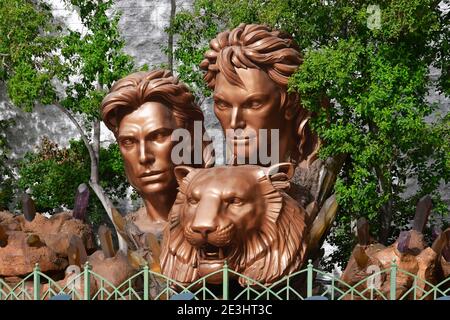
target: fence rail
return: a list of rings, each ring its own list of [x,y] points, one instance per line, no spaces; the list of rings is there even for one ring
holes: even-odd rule
[[[197,300],[213,299],[218,300],[302,300],[315,296],[322,296],[332,300],[413,300],[434,299],[450,295],[450,277],[437,284],[433,284],[405,270],[399,269],[394,260],[389,269],[381,270],[376,270],[369,276],[353,284],[346,283],[337,277],[314,268],[310,260],[306,268],[283,278],[276,282],[267,286],[232,270],[225,264],[223,268],[198,280],[187,286],[180,283],[161,274],[154,272],[145,266],[138,272],[118,286],[114,286],[111,282],[93,271],[87,262],[81,271],[73,274],[64,282],[54,280],[41,271],[37,263],[32,273],[25,277],[20,283],[13,285],[8,284],[5,280],[0,278],[0,300],[46,300],[58,294],[68,294],[75,300],[168,300],[173,294],[191,292]],[[213,286],[206,283],[209,277],[216,276],[222,274],[222,284]],[[244,286],[238,286],[234,280],[240,279]],[[398,284],[401,276],[402,281]]]

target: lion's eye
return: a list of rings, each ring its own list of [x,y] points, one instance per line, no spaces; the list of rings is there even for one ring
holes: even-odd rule
[[[196,205],[198,202],[198,200],[194,198],[189,198],[188,201],[189,204],[192,205]]]

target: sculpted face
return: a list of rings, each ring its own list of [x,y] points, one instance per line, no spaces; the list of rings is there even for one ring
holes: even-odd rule
[[[244,88],[231,84],[221,72],[217,73],[214,94],[214,111],[221,124],[222,128],[226,134],[228,129],[236,130],[232,140],[233,149],[235,154],[239,152],[237,148],[245,148],[245,157],[248,159],[250,155],[258,152],[259,134],[259,129],[268,129],[267,134],[267,150],[271,150],[270,143],[279,143],[279,158],[283,159],[287,153],[289,141],[289,124],[290,116],[285,110],[281,110],[282,90],[274,81],[270,79],[267,73],[261,70],[253,68],[236,68],[235,70],[244,83]],[[279,141],[270,141],[271,133],[270,129],[279,129]],[[266,141],[261,141],[261,143],[266,143]]]
[[[218,188],[216,181],[208,175],[200,175],[195,179],[195,183],[187,192],[187,207],[183,218],[192,222],[190,228],[194,231],[193,240],[200,237],[205,238],[212,232],[231,223],[238,229],[250,231],[256,229],[260,223],[263,207],[253,205],[258,203],[258,190],[252,190],[251,186],[256,184],[256,175],[248,175],[248,180],[243,181],[238,175],[239,173],[243,174],[246,169],[240,167],[235,170],[237,174],[229,177],[229,168],[223,167],[215,171],[216,179],[224,180],[224,186]],[[221,205],[225,203],[227,206],[227,215],[214,217],[208,215],[208,211],[220,211],[225,209]]]
[[[215,167],[207,169],[195,169],[183,166],[174,169],[180,187],[178,195],[169,217],[169,226],[165,231],[162,248],[161,262],[162,270],[165,275],[182,283],[191,283],[208,274],[207,282],[217,284],[222,282],[222,273],[212,274],[224,267],[225,260],[231,269],[266,284],[277,280],[301,266],[306,246],[302,243],[305,230],[305,213],[292,198],[282,192],[289,187],[289,181],[293,173],[292,164],[282,163],[268,168],[252,165]],[[239,278],[240,283],[245,285],[245,280]]]
[[[247,233],[254,233],[261,225],[264,213],[264,203],[257,200],[262,197],[258,189],[251,188],[257,184],[257,174],[245,174],[246,167],[237,167],[233,175],[230,175],[230,168],[222,167],[214,171],[215,179],[211,179],[211,175],[205,174],[197,175],[191,186],[186,193],[186,206],[180,221],[185,225],[184,234],[189,243],[199,248],[198,262],[200,274],[207,274],[223,267],[224,260],[233,254],[231,248],[236,246],[237,239]],[[218,187],[217,180],[223,181],[223,185]],[[242,174],[248,177],[245,181],[241,178]]]
[[[172,131],[177,128],[176,121],[167,107],[159,102],[146,102],[137,109],[123,117],[119,124],[117,139],[124,162],[127,177],[131,185],[133,185],[144,198],[150,196],[155,193],[163,192],[171,189],[176,191],[176,180],[173,173],[173,164],[171,160],[171,152],[173,145],[171,138]]]

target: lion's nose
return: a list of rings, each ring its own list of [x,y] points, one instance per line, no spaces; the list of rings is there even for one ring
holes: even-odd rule
[[[192,225],[191,228],[194,232],[199,233],[203,236],[202,237],[206,238],[208,234],[214,232],[217,228],[217,226],[209,225]]]

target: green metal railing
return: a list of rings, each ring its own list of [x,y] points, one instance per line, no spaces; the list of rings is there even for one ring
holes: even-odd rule
[[[375,271],[369,276],[353,284],[346,283],[337,277],[314,268],[310,260],[306,268],[281,279],[270,285],[266,285],[228,268],[226,263],[222,269],[197,280],[188,286],[182,284],[161,274],[151,271],[147,266],[116,287],[109,281],[93,271],[88,262],[78,274],[73,274],[63,286],[42,272],[37,264],[32,272],[16,285],[9,285],[0,277],[0,300],[45,300],[62,293],[70,295],[74,300],[147,300],[169,299],[174,294],[185,292],[191,292],[196,299],[233,300],[303,300],[312,296],[320,295],[332,300],[409,300],[437,299],[442,296],[450,295],[450,277],[437,284],[431,283],[405,270],[399,269],[394,260],[389,269]],[[207,282],[208,278],[215,276],[222,272],[222,285],[210,286]],[[406,280],[407,285],[398,287],[398,276]],[[236,279],[240,279],[241,285],[232,285]]]

